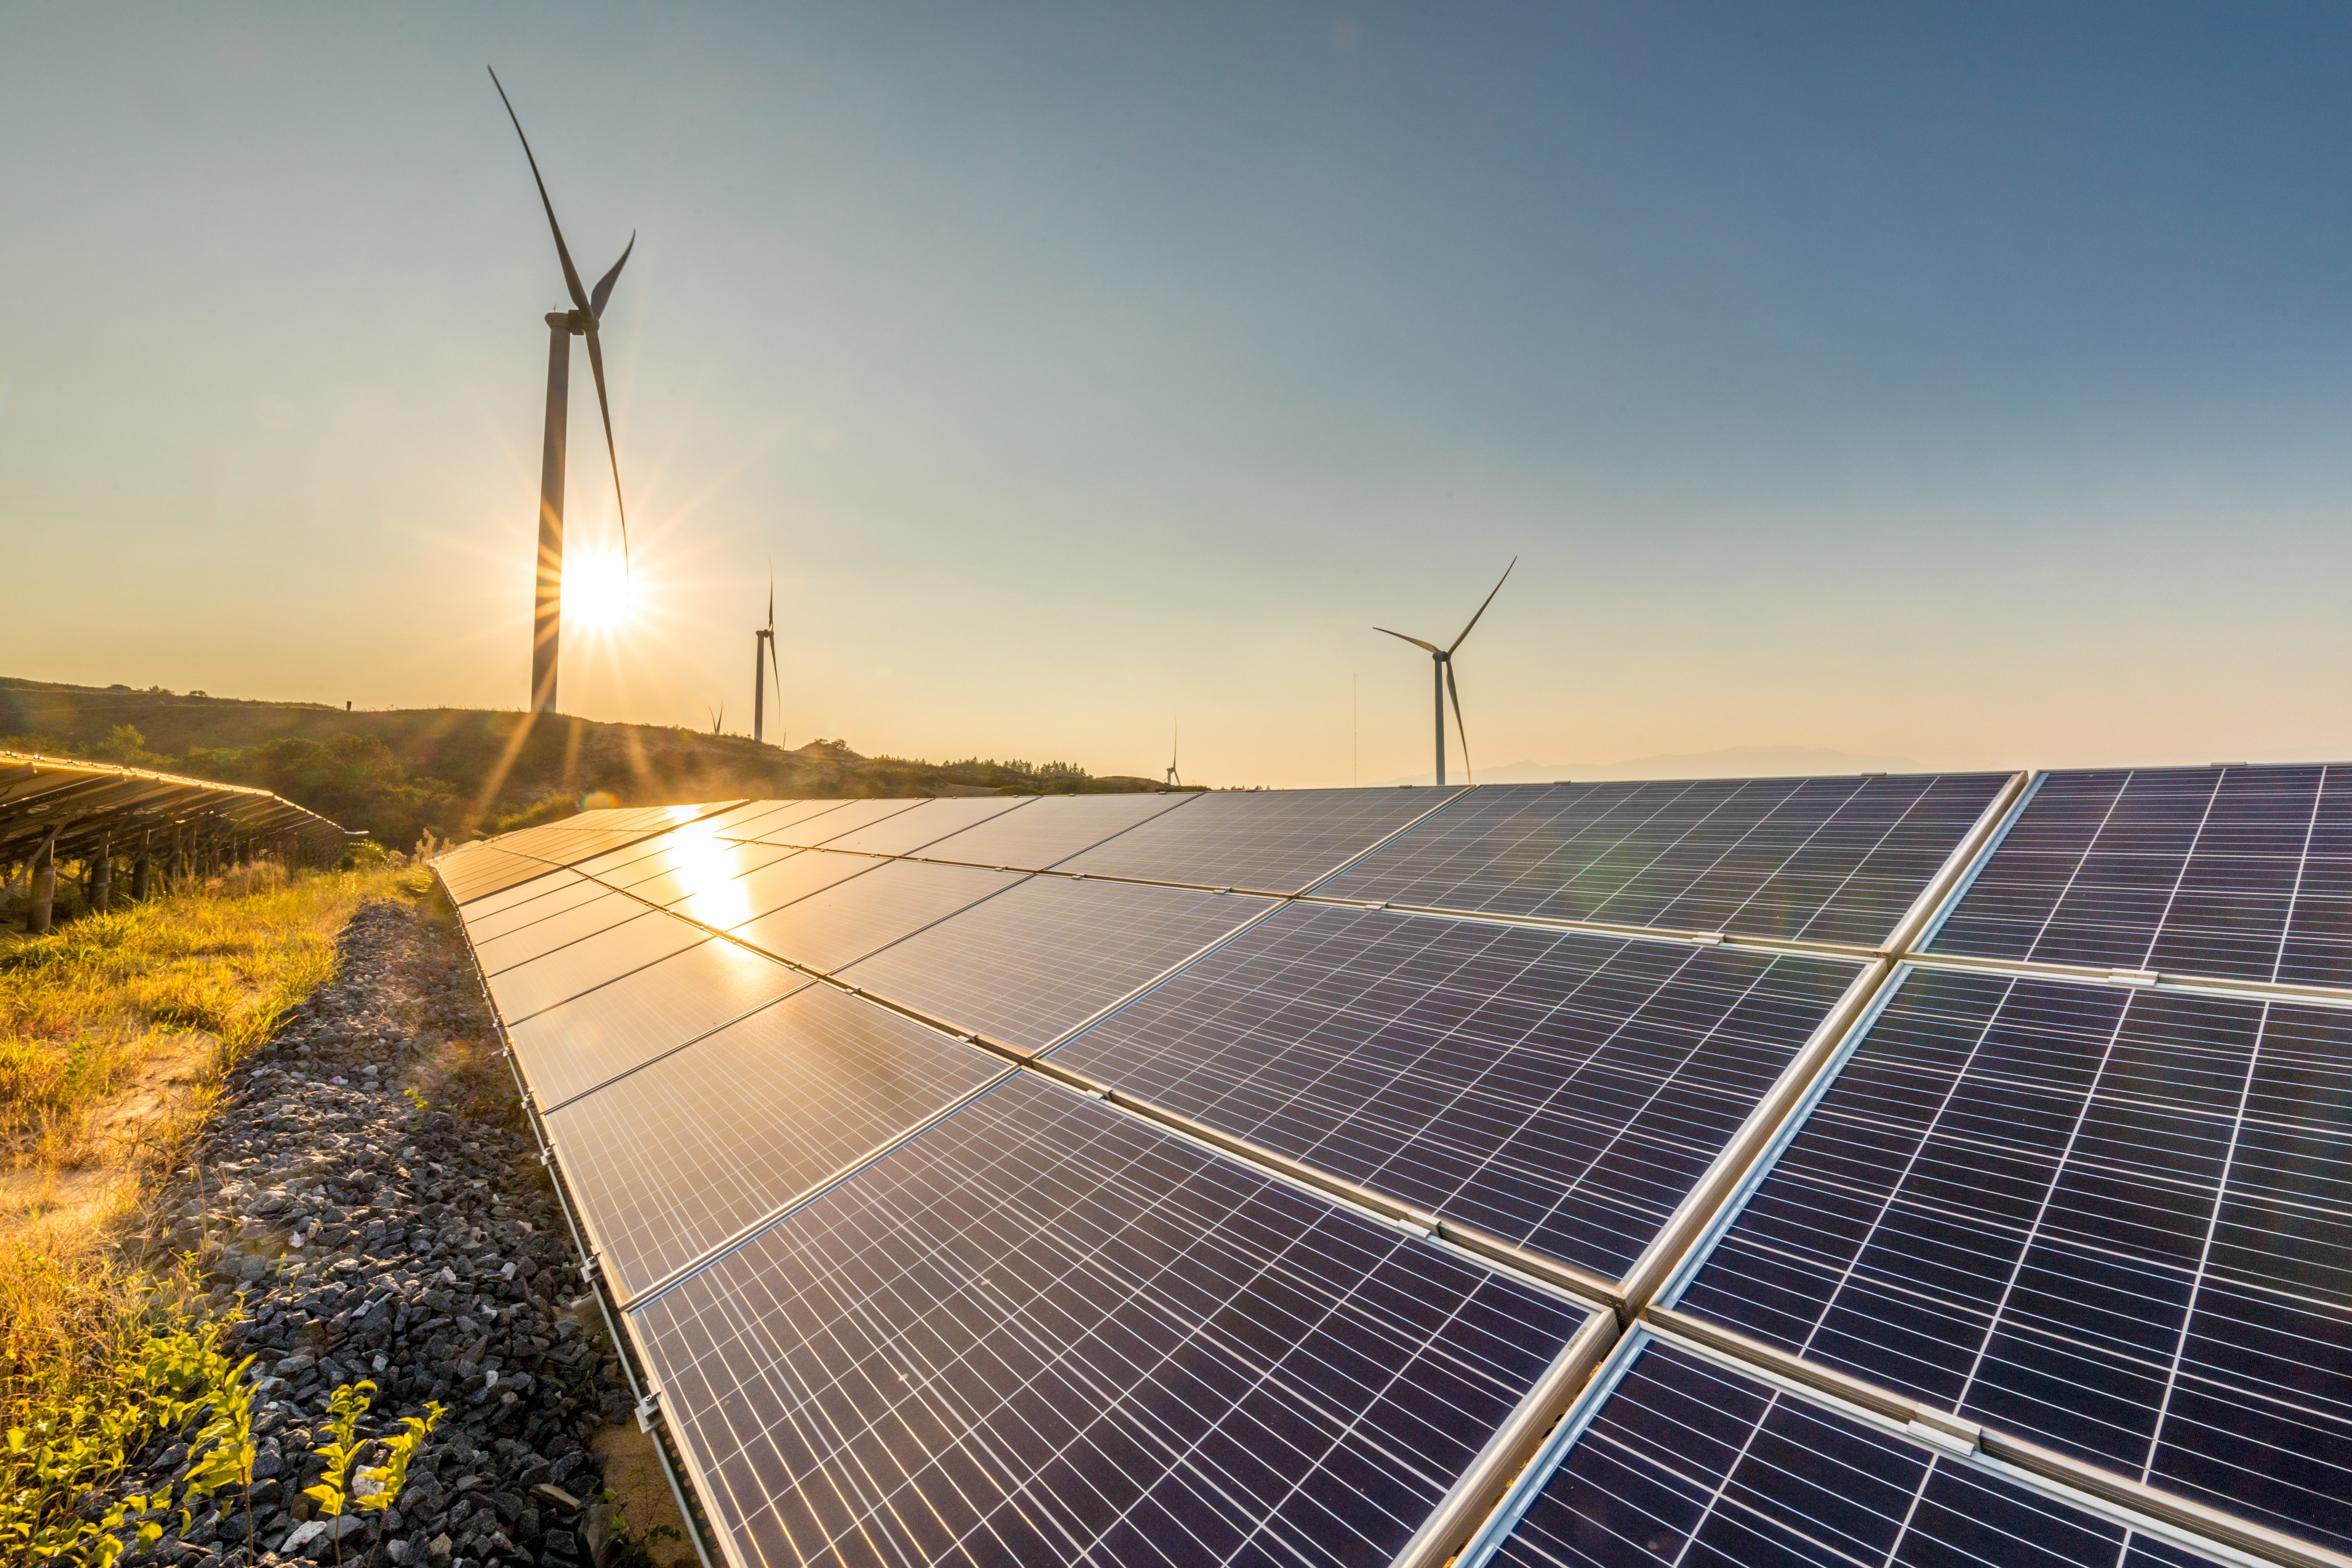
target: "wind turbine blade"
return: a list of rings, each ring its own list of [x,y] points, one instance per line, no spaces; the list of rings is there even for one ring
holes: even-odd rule
[[[631,238],[619,258],[591,291],[589,306],[591,313],[601,319],[614,284],[633,249],[635,237],[634,230]]]
[[[772,633],[767,639],[767,649],[771,668],[774,675],[774,682],[779,709],[781,712],[781,670],[777,659],[775,641]]]
[[[562,236],[533,154],[502,85],[492,68],[489,73],[521,141],[552,232],[569,293],[576,308],[593,315],[587,294],[583,289]]]
[[[1516,564],[1517,559],[1516,555],[1507,567],[1506,572],[1487,596],[1463,632],[1444,651],[1449,654],[1465,641],[1496,595]]]
[[[773,576],[772,563],[767,626],[771,634],[772,645],[771,650],[772,654],[772,635],[774,624],[773,612]]]
[[[598,331],[593,317],[584,334],[608,445],[608,451],[615,489],[616,507],[619,516],[625,560],[625,585],[629,578],[630,567],[625,513],[617,466],[617,454],[611,421]]]
[[[1446,688],[1453,705],[1462,742],[1463,763],[1465,781],[1475,783],[1466,735],[1453,667],[1449,659],[1444,665]]]
[[[1433,654],[1438,654],[1443,652],[1431,643],[1384,628],[1376,626],[1373,629],[1399,638]]]

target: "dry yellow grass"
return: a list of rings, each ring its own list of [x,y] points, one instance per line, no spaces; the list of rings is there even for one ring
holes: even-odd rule
[[[417,896],[419,877],[390,868],[293,878],[266,866],[146,904],[79,920],[44,938],[0,937],[0,1558],[39,1554],[33,1542],[87,1487],[103,1484],[158,1426],[177,1418],[176,1390],[215,1331],[193,1318],[178,1280],[144,1274],[115,1257],[109,1241],[110,1224],[141,1205],[150,1183],[176,1164],[218,1100],[227,1071],[332,972],[334,937],[365,898]]]
[[[54,934],[0,946],[0,1160],[50,1186],[61,1172],[136,1171],[169,1163],[209,1112],[226,1071],[332,972],[332,940],[362,899],[414,893],[414,874],[386,868],[284,879],[270,867],[231,884],[77,921]],[[127,1119],[111,1114],[134,1097],[142,1114]]]

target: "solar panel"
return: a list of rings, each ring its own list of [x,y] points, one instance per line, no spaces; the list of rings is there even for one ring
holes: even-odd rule
[[[516,1024],[510,1030],[518,1062],[543,1108],[553,1108],[765,1004],[810,985],[807,975],[725,941],[706,941],[614,977]],[[494,979],[493,993],[506,1002]]]
[[[2196,1531],[2282,1531],[2352,1555],[2352,830],[2341,768],[2231,768],[2021,777],[1996,773],[1498,788],[757,802],[583,814],[440,858],[543,1132],[694,1483],[737,1568],[808,1562],[1391,1563],[1409,1568],[1529,1563],[2188,1563]],[[1622,1301],[1634,1337],[1550,1431],[1614,1323],[1569,1298]],[[1885,1414],[1914,1399],[1985,1427],[1971,1455]],[[1323,1195],[1325,1187],[1444,1220],[1434,1237]],[[1462,1535],[1501,1488],[1510,1500],[1459,1560]],[[2123,1510],[2131,1483],[2160,1522]]]
[[[522,923],[505,932],[476,940],[476,958],[485,974],[493,978],[507,970],[647,913],[646,904],[623,894],[607,891],[538,920]]]
[[[1031,802],[1021,798],[965,798],[935,800],[919,804],[915,809],[893,815],[873,823],[856,826],[821,842],[829,849],[872,854],[899,855],[911,853],[937,840],[999,816]]]
[[[567,871],[555,872],[541,881],[512,889],[512,895],[494,909],[483,909],[494,900],[487,900],[467,909],[467,930],[477,944],[522,929],[609,894],[604,885]]]
[[[864,987],[997,1040],[1032,1050],[1043,1049],[1103,1009],[1273,906],[1269,900],[1183,889],[1040,877],[1020,884],[848,968],[844,977]]]
[[[1277,892],[1298,891],[1460,792],[1454,791],[1389,789],[1221,793],[1206,795],[1181,813],[1158,817],[1070,859],[1058,868],[1066,871]]]
[[[763,842],[811,847],[919,807],[922,802],[904,799],[862,799],[842,803],[828,811],[803,816],[771,826],[764,824],[757,837]]]
[[[1269,918],[1053,1053],[1051,1062],[1434,1213],[1611,1279],[1627,1271],[1856,977],[1858,966],[1841,960],[1616,938],[1587,933],[1297,903]]]
[[[735,928],[734,934],[743,941],[799,963],[827,971],[847,964],[1020,881],[1018,874],[902,861],[875,862],[860,857],[825,857],[870,870]]]
[[[850,803],[845,799],[753,802],[750,807],[717,821],[716,830],[722,837],[754,840],[761,836],[841,808]]]
[[[1934,1404],[2341,1549],[2352,1543],[2352,1011],[1986,974],[1912,972],[1682,1296],[1683,1308]]]
[[[1009,1070],[1003,1063],[830,987],[815,984],[657,1059],[551,1113],[548,1126],[601,1253],[625,1296],[640,1292]]]
[[[2038,781],[2030,801],[1930,943],[1931,951],[2011,959],[2188,973],[2220,977],[2336,986],[2352,985],[2352,770],[2316,766],[2053,773]]]
[[[1192,793],[1151,795],[1129,795],[1053,797],[925,846],[922,858],[1024,870],[1044,869],[1169,811],[1185,808],[1202,797]]]
[[[1096,1562],[1105,1563],[1387,1563],[1580,1327],[1587,1313],[1070,1093],[1018,1077],[974,1101],[630,1313],[703,1495],[745,1563]]]
[[[851,878],[877,870],[882,862],[857,857],[827,855],[805,850],[788,850],[784,858],[739,878],[709,883],[668,906],[677,914],[719,930],[731,930],[760,915],[767,914]]]
[[[1658,1564],[1934,1564],[1942,1568],[2179,1568],[2208,1560],[1979,1468],[1939,1455],[1864,1422],[1750,1380],[1676,1345],[1645,1338],[1623,1356],[1628,1364],[1490,1561],[1500,1568],[1654,1568]]]
[[[607,879],[614,886],[625,888],[632,896],[650,903],[668,905],[692,896],[711,892],[758,869],[803,852],[785,847],[762,844],[715,843],[704,840],[665,856],[666,868],[656,869],[646,864],[625,868]]]
[[[1884,942],[2012,775],[1974,774],[1484,786],[1316,890],[1319,895],[1423,907],[1872,945]]]
[[[466,904],[495,895],[548,874],[553,868],[544,861],[485,848],[442,870],[454,903]]]
[[[569,998],[605,984],[707,939],[702,930],[657,911],[648,912],[527,961],[488,977],[490,989],[502,1018],[511,1026]]]

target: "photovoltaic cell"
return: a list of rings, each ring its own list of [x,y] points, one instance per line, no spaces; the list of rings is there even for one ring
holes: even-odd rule
[[[709,938],[706,931],[656,910],[646,913],[490,976],[488,983],[501,1016],[510,1026],[569,998],[620,977]]]
[[[1811,1358],[2339,1550],[2352,1545],[2352,1012],[1974,973],[1911,973],[1686,1289],[1680,1305]]]
[[[1885,940],[2006,784],[2008,773],[1484,786],[1315,891],[1322,895],[1425,907],[1874,945]]]
[[[799,963],[827,971],[842,967],[1021,880],[1019,875],[907,861],[873,862],[858,856],[826,856],[833,859],[873,868],[734,929],[741,940]]]
[[[1379,1563],[1398,1551],[1587,1317],[1581,1310],[1067,1092],[1016,1077],[972,1102],[630,1314],[717,1520],[746,1563]]]
[[[591,889],[599,894],[604,890],[588,879],[570,870],[550,870],[544,879],[532,885],[520,885],[464,902],[463,918],[469,933],[481,922],[504,918],[521,906],[549,897]]]
[[[536,1092],[542,1107],[551,1109],[765,1004],[813,984],[796,970],[724,941],[712,940],[616,976],[512,1026],[509,1032],[526,1080]]]
[[[1654,1568],[1663,1563],[1966,1568],[2181,1568],[2206,1560],[1740,1376],[1668,1342],[1646,1342],[1490,1563],[1506,1568]]]
[[[865,826],[848,826],[840,836],[822,840],[825,848],[872,854],[910,854],[928,844],[1031,804],[1019,798],[965,798],[932,800]]]
[[[880,1008],[821,984],[796,993],[553,1112],[549,1127],[601,1253],[625,1296],[640,1291],[1009,1070],[1003,1063]]]
[[[1192,890],[1039,877],[1024,882],[848,968],[844,978],[891,999],[1010,1045],[1040,1050],[1121,997],[1273,906],[1269,900]]]
[[[1458,790],[1332,790],[1206,794],[1181,813],[1153,819],[1061,865],[1065,871],[1281,892],[1298,891],[1454,795]]]
[[[1859,973],[1850,962],[1307,904],[1286,908],[1053,1052],[1049,1060],[1215,1127],[1608,1279],[1621,1276],[1641,1254]]]
[[[476,956],[484,974],[495,979],[500,973],[647,913],[646,904],[618,893],[605,893],[507,932],[476,940]]]
[[[1023,870],[1044,869],[1169,811],[1185,809],[1201,797],[1193,794],[1053,796],[929,845],[921,850],[921,858]]]
[[[2047,775],[1929,945],[1934,952],[2334,986],[2352,985],[2352,769],[2313,766],[2065,773]]]

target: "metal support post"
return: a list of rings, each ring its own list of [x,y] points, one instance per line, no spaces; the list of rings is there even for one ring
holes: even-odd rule
[[[151,840],[152,833],[142,831],[133,866],[131,896],[134,900],[143,902],[151,897],[152,861]]]
[[[111,863],[110,837],[101,834],[97,846],[93,861],[89,907],[95,912],[104,912],[110,908],[111,894]]]
[[[27,921],[27,931],[33,934],[45,934],[50,930],[56,885],[55,847],[57,831],[53,826],[44,837],[35,858],[32,882],[32,898]]]

